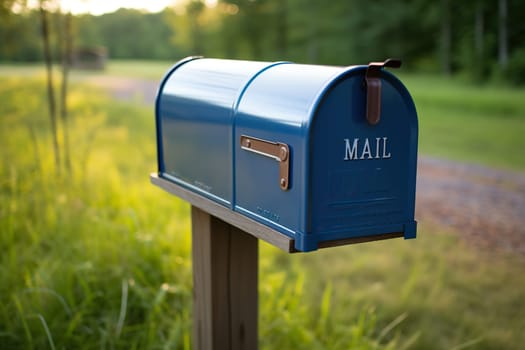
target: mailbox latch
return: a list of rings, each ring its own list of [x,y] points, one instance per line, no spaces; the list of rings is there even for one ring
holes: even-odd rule
[[[289,161],[290,157],[289,152],[289,146],[286,144],[278,142],[273,142],[248,136],[242,135],[240,138],[240,144],[242,149],[275,159],[279,162],[279,184],[281,189],[285,191],[289,189]]]
[[[383,62],[369,62],[365,77],[367,92],[366,117],[367,120],[370,125],[374,125],[379,124],[381,112],[381,70],[386,67],[393,68],[399,68],[401,65],[401,61],[396,59],[388,59]]]

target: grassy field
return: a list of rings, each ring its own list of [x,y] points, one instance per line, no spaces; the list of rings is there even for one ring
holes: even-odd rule
[[[190,226],[188,205],[149,185],[148,173],[156,169],[154,122],[151,107],[112,101],[101,92],[82,85],[77,75],[71,95],[72,174],[55,172],[44,95],[44,85],[39,68],[21,77],[10,67],[0,67],[0,82],[0,259],[0,349],[191,349],[191,295]],[[524,262],[522,258],[477,252],[464,245],[453,233],[421,222],[417,240],[396,240],[331,249],[310,254],[288,255],[261,243],[260,266],[260,348],[264,349],[520,349],[525,342],[525,291]],[[406,81],[414,95],[420,116],[421,152],[524,171],[524,140],[518,136],[525,126],[524,91],[508,91],[491,88],[478,89],[434,77],[406,76]],[[143,78],[157,79],[170,64],[154,62],[141,71],[137,63],[117,64],[106,74],[136,74]]]
[[[404,81],[412,94],[418,110],[420,126],[420,153],[447,158],[483,164],[494,167],[525,171],[525,157],[521,151],[525,149],[525,101],[525,89],[493,86],[475,87],[460,81],[428,76],[413,75],[404,77]]]
[[[176,61],[171,62],[163,61],[110,60],[107,65],[105,70],[100,71],[94,70],[76,70],[72,71],[72,78],[75,80],[81,80],[85,77],[91,77],[99,75],[104,75],[130,77],[146,79],[159,80],[163,77],[166,72]],[[0,76],[7,77],[45,77],[45,67],[42,63],[28,64],[0,64]],[[59,74],[59,68],[57,65],[55,73]]]

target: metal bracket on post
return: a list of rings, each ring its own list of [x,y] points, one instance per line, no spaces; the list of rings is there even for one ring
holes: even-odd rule
[[[370,125],[374,125],[379,124],[381,112],[381,70],[386,67],[391,68],[399,68],[401,65],[401,61],[397,59],[388,59],[383,62],[369,62],[365,77],[367,92],[366,119]]]

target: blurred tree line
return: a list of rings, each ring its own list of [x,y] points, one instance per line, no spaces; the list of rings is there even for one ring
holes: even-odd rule
[[[111,58],[156,59],[176,60],[187,55],[268,60],[285,60],[323,64],[347,65],[394,57],[401,58],[409,69],[465,75],[478,82],[497,77],[518,83],[525,83],[525,22],[521,18],[525,12],[525,0],[472,0],[468,1],[436,0],[363,1],[359,0],[219,0],[215,3],[201,0],[180,0],[160,13],[146,13],[135,10],[123,9],[99,16],[79,15],[74,18],[74,46],[79,47],[105,46]],[[36,61],[42,59],[42,53],[37,10],[11,11],[16,0],[0,0],[0,61]]]

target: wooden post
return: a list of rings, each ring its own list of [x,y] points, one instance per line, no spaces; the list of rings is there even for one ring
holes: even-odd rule
[[[152,173],[149,178],[153,184],[191,204],[192,225],[193,291],[193,349],[198,350],[258,350],[258,240],[261,239],[287,252],[295,252],[293,239],[266,226],[166,179],[160,178],[157,173]]]
[[[193,278],[194,282],[193,291],[193,339],[194,349],[202,350],[245,349],[257,349],[258,291],[258,239],[251,235],[219,219],[196,207],[192,206],[192,238]]]

